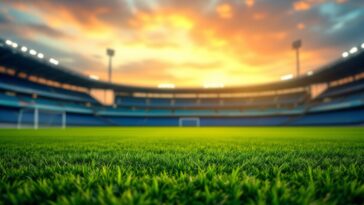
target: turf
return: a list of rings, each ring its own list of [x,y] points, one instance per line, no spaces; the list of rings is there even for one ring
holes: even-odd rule
[[[39,130],[0,130],[0,204],[6,204],[364,204],[364,128],[358,128],[71,128],[64,130],[57,129]]]

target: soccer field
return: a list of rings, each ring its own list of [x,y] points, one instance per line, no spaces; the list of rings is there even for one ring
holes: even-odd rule
[[[364,204],[364,129],[357,127],[335,128],[256,128],[82,128],[31,130],[0,130],[0,204],[37,204],[42,203],[81,204],[323,204]]]

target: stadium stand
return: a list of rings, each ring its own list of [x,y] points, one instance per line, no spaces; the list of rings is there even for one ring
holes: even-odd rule
[[[125,96],[127,97],[116,96],[115,104],[119,106],[144,107],[175,108],[204,108],[209,107],[209,108],[238,107],[242,108],[245,107],[263,107],[272,106],[299,105],[305,102],[305,100],[309,97],[307,92],[296,92],[294,93],[262,96],[239,98],[235,98],[231,97],[227,98],[175,98],[171,99],[159,98],[147,98],[135,97]]]
[[[23,79],[8,75],[0,74],[1,81],[0,82],[0,89],[3,90],[12,91],[25,94],[36,94],[40,96],[45,97],[56,99],[60,99],[65,100],[77,102],[87,102],[97,104],[97,101],[93,98],[85,93],[77,92],[69,90],[58,88],[48,86],[32,82],[28,80]]]
[[[355,92],[363,91],[364,89],[364,79],[360,79],[362,80],[359,80],[348,83],[341,85],[328,88],[325,92],[321,94],[318,98],[324,98],[337,96],[354,93]]]
[[[46,61],[37,59],[5,44],[4,41],[0,40],[0,126],[34,125],[35,121],[41,125],[61,125],[64,120],[67,126],[232,126],[303,126],[326,125],[353,125],[364,124],[364,54],[362,50],[356,54],[323,67],[316,70],[314,75],[304,76],[287,81],[282,81],[259,85],[207,89],[199,88],[191,88],[165,89],[146,87],[140,87],[117,84],[94,80],[59,65],[53,65]],[[91,89],[102,89],[113,90],[115,97],[113,106],[103,105],[90,95]],[[330,85],[320,94],[313,96],[313,87],[323,85]]]

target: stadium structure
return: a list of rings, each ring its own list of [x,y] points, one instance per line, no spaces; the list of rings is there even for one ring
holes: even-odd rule
[[[131,86],[92,79],[88,76],[73,71],[64,67],[55,59],[46,58],[43,54],[8,40],[0,40],[0,120],[1,126],[33,126],[37,128],[43,126],[193,126],[311,126],[334,125],[359,125],[364,123],[364,44],[345,52],[341,58],[334,62],[301,76],[287,80],[257,85],[216,88],[177,88],[171,89]],[[114,105],[103,105],[90,94],[93,89],[111,90],[114,94]]]

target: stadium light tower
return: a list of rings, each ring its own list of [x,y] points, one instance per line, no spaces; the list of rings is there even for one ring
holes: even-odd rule
[[[301,40],[297,40],[293,42],[292,45],[292,47],[295,51],[296,49],[296,76],[297,78],[300,74],[300,62],[299,49],[300,49],[302,45],[302,41]]]
[[[108,48],[106,51],[107,54],[109,58],[109,64],[108,73],[109,81],[111,84],[112,80],[112,58],[115,54],[115,50]]]

